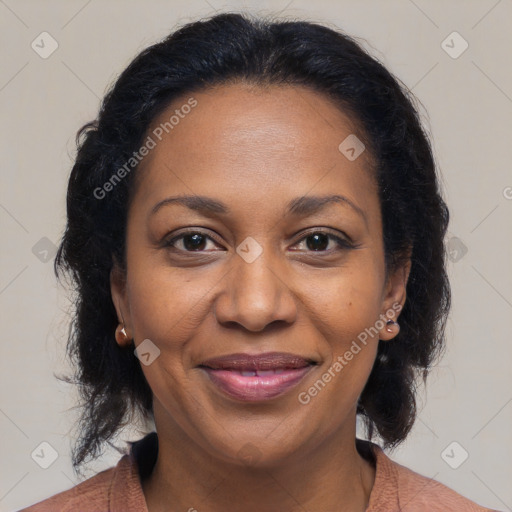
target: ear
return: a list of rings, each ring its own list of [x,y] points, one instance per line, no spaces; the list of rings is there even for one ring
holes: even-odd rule
[[[115,259],[110,274],[110,285],[112,300],[116,311],[119,324],[125,328],[126,336],[126,342],[119,342],[116,329],[116,340],[120,346],[129,343],[129,340],[133,339],[133,335],[126,291],[126,277],[125,273]]]
[[[384,287],[381,314],[387,319],[397,322],[401,311],[405,304],[406,298],[406,288],[411,268],[411,258],[412,248],[409,248],[404,256],[401,257],[398,264],[391,270],[388,276]],[[381,339],[385,340],[390,339],[394,336],[384,329],[381,334]]]

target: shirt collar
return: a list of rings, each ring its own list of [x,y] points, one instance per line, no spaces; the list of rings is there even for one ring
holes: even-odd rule
[[[142,487],[141,482],[146,476],[150,474],[156,461],[158,450],[158,440],[156,432],[153,432],[136,442],[130,442],[130,453],[123,456],[116,466],[109,494],[109,511],[114,512],[125,512],[128,510],[135,512],[148,512],[147,506]]]
[[[135,512],[148,512],[147,506],[142,488],[141,481],[150,474],[156,462],[158,451],[158,438],[156,432],[151,432],[138,441],[128,443],[131,445],[129,454],[124,455],[116,466],[109,494],[109,511],[114,512],[125,512],[129,510]],[[374,483],[370,496],[369,504],[366,512],[379,512],[383,503],[398,511],[398,477],[396,465],[389,459],[380,446],[371,442],[357,439],[358,449],[362,451],[371,452],[375,461],[376,470]]]

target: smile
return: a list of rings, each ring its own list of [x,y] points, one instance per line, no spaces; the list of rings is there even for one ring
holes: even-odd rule
[[[198,367],[206,373],[210,381],[217,389],[231,397],[243,401],[257,401],[268,400],[279,396],[295,387],[316,364],[315,362],[293,354],[277,353],[269,353],[260,355],[236,354],[206,361]]]

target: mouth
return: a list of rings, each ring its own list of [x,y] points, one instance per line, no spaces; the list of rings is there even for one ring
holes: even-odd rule
[[[231,397],[243,401],[254,401],[268,400],[281,395],[295,387],[318,363],[312,359],[293,354],[274,352],[255,355],[240,353],[207,360],[197,366],[209,376],[209,381],[219,390]]]

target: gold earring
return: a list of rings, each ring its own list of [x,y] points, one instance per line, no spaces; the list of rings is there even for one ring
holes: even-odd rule
[[[129,345],[131,340],[130,340],[128,336],[125,328],[124,323],[118,325],[115,332],[115,338],[117,342],[120,346],[125,346]]]
[[[397,330],[396,334],[398,334],[400,330],[400,325],[396,322],[392,320],[388,320],[386,324],[386,331],[390,333],[392,333],[396,330],[395,329]]]

